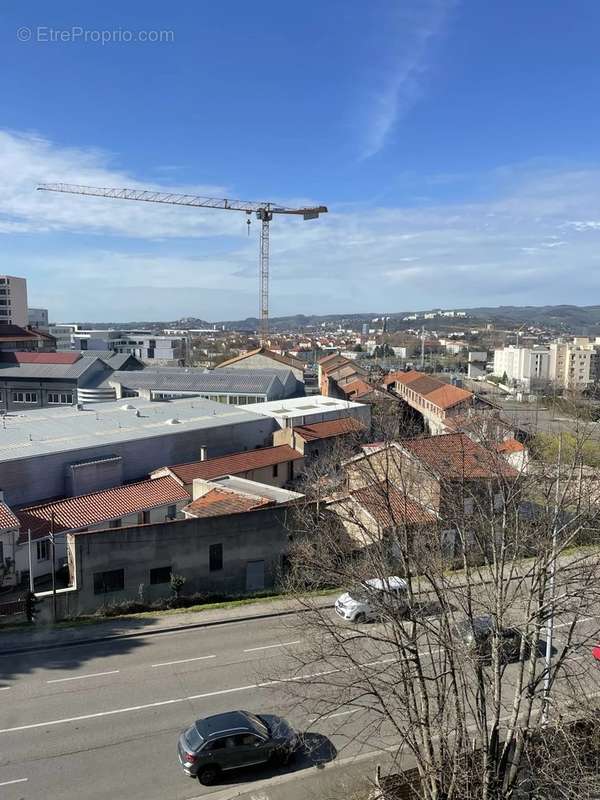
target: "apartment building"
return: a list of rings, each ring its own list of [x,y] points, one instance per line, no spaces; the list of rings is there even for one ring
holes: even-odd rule
[[[8,324],[26,328],[29,323],[28,305],[27,296],[27,284],[26,279],[8,275],[0,275],[0,324]]]
[[[550,371],[552,378],[559,386],[570,389],[580,390],[599,380],[599,372],[600,340],[596,339],[593,342],[586,338],[578,337],[572,342],[563,342],[559,341],[551,343],[549,347],[550,355]]]
[[[28,324],[33,328],[38,330],[47,331],[49,330],[49,314],[48,309],[42,308],[28,308]]]
[[[61,323],[50,327],[50,333],[57,339],[57,350],[94,351],[110,351],[134,356],[145,363],[173,366],[183,365],[187,351],[187,337],[180,335],[157,334],[153,331],[113,329],[90,329],[74,323]]]
[[[501,379],[505,376],[510,384],[515,384],[520,388],[529,391],[537,384],[552,380],[551,359],[550,349],[543,347],[521,347],[509,346],[494,351],[494,365],[493,374]]]

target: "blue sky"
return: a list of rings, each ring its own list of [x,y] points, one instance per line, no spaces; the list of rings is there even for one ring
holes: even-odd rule
[[[258,225],[247,235],[244,215],[34,192],[37,182],[61,181],[93,185],[145,187],[298,204],[309,202],[328,204],[331,213],[316,222],[279,218],[272,226],[271,314],[377,311],[501,304],[597,303],[600,284],[600,70],[597,45],[600,5],[594,0],[549,3],[545,0],[371,0],[308,0],[301,4],[141,2],[89,4],[3,1],[0,19],[0,270],[28,277],[31,304],[48,306],[53,320],[175,319],[189,314],[210,320],[256,315]],[[162,31],[163,42],[135,41],[145,31]],[[106,30],[115,41],[95,42]]]

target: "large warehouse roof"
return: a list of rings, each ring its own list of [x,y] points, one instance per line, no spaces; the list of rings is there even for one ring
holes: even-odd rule
[[[160,402],[142,401],[136,397],[128,400],[87,404],[79,411],[76,406],[36,409],[17,413],[11,412],[0,417],[0,462],[59,452],[89,448],[195,430],[211,428],[260,420],[261,416],[239,407],[196,398]]]
[[[116,371],[107,381],[111,384],[118,383],[128,388],[136,389],[140,388],[169,391],[188,391],[259,394],[269,394],[277,384],[281,390],[281,381],[279,376],[286,376],[283,370],[243,370],[239,369],[211,371],[191,368],[165,367],[150,368],[139,371]]]

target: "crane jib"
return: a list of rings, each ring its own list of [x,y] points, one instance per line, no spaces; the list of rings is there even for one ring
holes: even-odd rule
[[[269,224],[274,214],[302,216],[304,220],[317,219],[320,214],[329,212],[326,206],[320,206],[296,208],[281,206],[268,202],[243,201],[224,198],[215,198],[139,189],[96,187],[59,183],[38,185],[38,190],[129,200],[205,208],[211,208],[246,212],[248,214],[255,213],[262,222],[260,237],[260,291],[259,336],[261,345],[267,344],[268,326],[269,239]]]

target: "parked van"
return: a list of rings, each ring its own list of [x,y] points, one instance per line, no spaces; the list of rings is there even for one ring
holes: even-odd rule
[[[396,576],[392,576],[382,579],[377,578],[365,580],[339,597],[335,603],[335,611],[339,616],[348,621],[359,623],[370,621],[376,619],[380,608],[389,608],[392,602],[396,607],[399,615],[405,614],[408,608],[407,585],[405,580]]]

